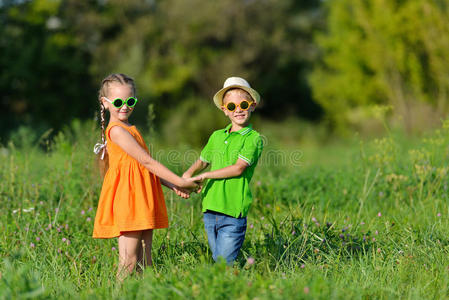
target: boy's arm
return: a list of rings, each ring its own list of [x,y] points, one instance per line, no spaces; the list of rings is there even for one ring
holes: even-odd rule
[[[199,159],[193,163],[191,167],[187,170],[186,170],[182,176],[184,178],[189,178],[193,176],[194,174],[203,170],[209,166],[209,163],[206,162],[201,160],[202,159]]]
[[[206,179],[221,179],[235,177],[240,176],[245,170],[249,165],[248,163],[243,160],[239,158],[235,164],[224,168],[212,171],[206,172],[192,178],[195,181],[202,181]]]

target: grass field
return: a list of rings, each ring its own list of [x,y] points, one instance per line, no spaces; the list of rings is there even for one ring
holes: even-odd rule
[[[76,122],[49,142],[45,135],[32,139],[30,131],[25,129],[0,148],[0,299],[32,298],[183,299],[187,298],[212,299],[306,299],[393,298],[420,299],[449,298],[449,221],[448,191],[449,121],[438,130],[411,142],[401,136],[391,135],[372,141],[334,144],[326,146],[293,146],[283,149],[268,142],[252,182],[254,201],[248,219],[248,230],[241,256],[234,267],[212,263],[202,222],[201,205],[198,194],[185,201],[164,189],[171,228],[156,231],[153,246],[154,267],[139,275],[132,276],[120,285],[114,280],[118,257],[116,240],[93,240],[91,236],[101,181],[95,168],[92,148],[97,138],[93,124]],[[159,159],[178,172],[187,167],[183,153],[189,150],[189,159],[196,155],[187,147],[179,147],[179,152],[154,146]]]

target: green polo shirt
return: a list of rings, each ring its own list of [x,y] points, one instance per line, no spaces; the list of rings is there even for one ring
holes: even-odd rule
[[[200,156],[201,160],[210,164],[212,171],[236,164],[238,158],[245,161],[249,165],[240,176],[223,179],[209,179],[205,185],[202,192],[203,200],[202,205],[203,212],[210,210],[218,212],[235,217],[246,217],[253,200],[249,185],[259,158],[262,152],[263,144],[261,137],[250,125],[238,131],[229,133],[232,123],[225,128],[215,131],[210,137]]]

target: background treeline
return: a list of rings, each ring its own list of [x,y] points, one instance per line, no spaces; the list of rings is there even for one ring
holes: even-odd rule
[[[43,132],[49,128],[59,129],[75,118],[92,119],[97,109],[96,96],[98,85],[102,78],[113,71],[127,73],[136,79],[140,102],[133,121],[143,125],[149,122],[163,136],[170,140],[196,144],[202,143],[212,128],[222,126],[225,120],[209,100],[227,76],[236,75],[247,78],[263,95],[263,103],[258,114],[259,121],[283,122],[297,118],[323,124],[332,131],[347,133],[354,129],[366,132],[378,130],[381,125],[379,117],[411,132],[433,124],[448,112],[449,72],[449,2],[445,0],[337,0],[333,1],[305,0],[235,0],[213,1],[192,0],[138,1],[105,0],[89,1],[62,0],[0,1],[0,136],[4,139],[22,124]],[[193,138],[191,132],[200,133]]]

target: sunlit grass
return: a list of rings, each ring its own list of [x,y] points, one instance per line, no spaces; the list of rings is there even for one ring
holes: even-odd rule
[[[449,212],[447,189],[448,132],[445,127],[418,142],[407,144],[406,140],[391,136],[371,142],[354,143],[347,147],[336,145],[323,149],[311,147],[290,147],[286,155],[299,149],[303,155],[298,165],[270,164],[268,159],[257,168],[253,181],[254,202],[249,215],[247,235],[238,261],[233,268],[221,263],[213,265],[202,223],[201,204],[198,194],[184,201],[165,190],[171,228],[156,231],[153,245],[154,267],[130,277],[122,285],[116,284],[117,240],[94,240],[91,236],[101,181],[95,168],[91,148],[96,139],[91,123],[75,123],[50,143],[22,141],[21,145],[7,144],[0,150],[0,231],[0,297],[4,299],[25,297],[44,298],[90,297],[109,298],[197,298],[208,299],[239,298],[243,299],[328,298],[447,298],[449,294],[448,222]],[[327,150],[327,159],[336,163],[328,165],[322,161]],[[180,172],[185,166],[181,163],[173,168]]]

